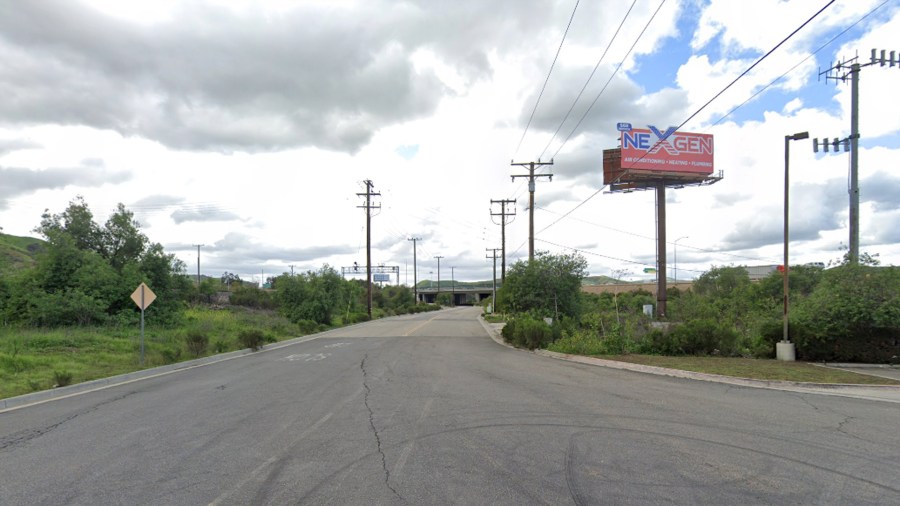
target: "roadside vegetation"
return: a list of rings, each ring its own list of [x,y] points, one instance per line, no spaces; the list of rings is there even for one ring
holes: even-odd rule
[[[185,264],[148,239],[131,213],[120,203],[105,224],[96,223],[86,202],[78,196],[61,214],[44,213],[36,231],[44,241],[4,236],[1,245],[14,254],[0,254],[0,398],[101,378],[142,369],[246,348],[257,349],[266,344],[368,320],[365,284],[360,280],[345,280],[330,266],[296,275],[285,274],[268,280],[266,290],[243,282],[238,276],[226,272],[219,279],[207,278],[198,286],[186,272]],[[412,292],[408,287],[373,286],[373,318],[440,309],[439,305],[415,304]],[[140,312],[129,296],[142,281],[158,296],[145,312],[145,361],[140,363]]]
[[[542,348],[563,353],[608,357],[700,357],[731,358],[736,360],[695,361],[714,373],[721,364],[752,364],[761,369],[771,368],[765,359],[774,358],[775,343],[782,339],[782,273],[776,272],[759,282],[751,282],[745,268],[737,266],[715,267],[698,278],[690,291],[668,290],[668,320],[660,323],[642,312],[645,305],[656,305],[655,297],[647,291],[595,294],[582,293],[579,282],[585,273],[586,263],[579,255],[553,255],[538,253],[533,262],[518,262],[508,271],[506,284],[498,293],[498,310],[505,314],[504,339],[517,346],[533,349]],[[877,257],[863,255],[863,265],[852,266],[843,261],[827,268],[799,266],[790,270],[791,307],[790,332],[799,360],[813,362],[900,363],[900,268],[878,266]],[[788,365],[773,362],[773,367],[784,369],[782,379],[793,377]]]

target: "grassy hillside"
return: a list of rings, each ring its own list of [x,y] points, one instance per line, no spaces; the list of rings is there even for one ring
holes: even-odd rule
[[[599,285],[616,284],[627,283],[627,281],[620,281],[610,277],[602,275],[596,276],[589,276],[583,279],[582,284],[590,286]]]
[[[44,241],[35,238],[27,237],[21,237],[0,233],[0,272],[10,272],[34,266],[36,254],[41,251],[43,247]]]

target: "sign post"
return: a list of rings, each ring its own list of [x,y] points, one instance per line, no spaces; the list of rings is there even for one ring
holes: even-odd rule
[[[156,296],[146,284],[142,282],[131,295],[131,298],[141,310],[141,333],[140,364],[143,365],[144,361],[144,310],[155,300]]]

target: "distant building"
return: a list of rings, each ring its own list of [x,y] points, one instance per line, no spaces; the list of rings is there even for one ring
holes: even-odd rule
[[[755,281],[763,279],[767,277],[773,272],[777,271],[780,266],[778,265],[765,265],[761,266],[746,266],[744,267],[748,273],[750,280]]]

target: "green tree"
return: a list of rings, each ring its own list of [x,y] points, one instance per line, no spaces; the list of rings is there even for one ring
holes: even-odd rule
[[[863,265],[844,265],[825,270],[821,281],[810,296],[798,304],[794,312],[796,323],[792,328],[792,334],[797,336],[798,355],[806,359],[886,362],[900,353],[900,267],[878,267]]]
[[[142,282],[146,282],[158,297],[148,311],[148,317],[160,321],[173,321],[178,316],[190,282],[184,276],[184,264],[172,255],[167,255],[160,244],[150,244],[133,218],[133,214],[120,203],[102,228],[93,221],[93,215],[84,199],[79,196],[60,214],[43,213],[40,226],[34,229],[45,237],[48,245],[38,259],[32,274],[20,278],[18,287],[12,290],[4,311],[8,318],[43,325],[63,325],[69,323],[94,323],[123,312],[134,313],[136,309],[129,299],[130,292]]]
[[[139,231],[140,225],[133,217],[133,213],[125,208],[123,204],[119,203],[115,211],[107,221],[103,228],[99,231],[100,239],[98,247],[100,255],[107,260],[114,269],[121,271],[127,264],[138,260],[145,251],[149,242],[146,236]]]
[[[280,276],[275,284],[279,308],[285,316],[295,322],[303,320],[310,320],[320,324],[331,325],[334,317],[341,312],[343,307],[352,305],[355,293],[350,282],[344,280],[334,268],[325,265],[318,271],[310,271],[297,276],[284,275]]]
[[[532,261],[519,261],[512,265],[507,273],[505,283],[498,292],[499,302],[504,309],[514,313],[533,313],[538,316],[556,318],[563,316],[577,318],[581,311],[581,281],[587,274],[587,261],[579,254],[555,255],[539,250]]]

